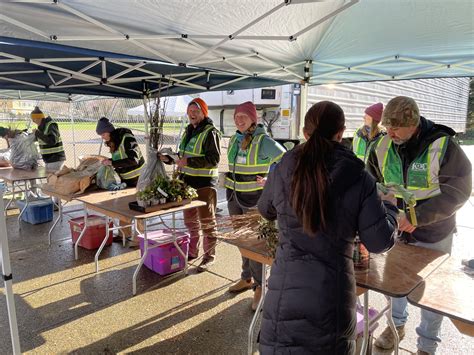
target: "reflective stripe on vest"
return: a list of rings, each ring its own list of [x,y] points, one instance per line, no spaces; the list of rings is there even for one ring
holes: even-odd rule
[[[184,158],[201,157],[206,156],[202,152],[202,145],[208,134],[211,131],[215,128],[213,125],[208,125],[202,132],[197,135],[192,137],[186,145],[184,146],[186,139],[186,132],[182,135],[181,143],[179,148],[180,156]],[[191,176],[212,177],[218,177],[218,168],[192,168],[186,165],[180,169],[183,174]]]
[[[447,146],[447,136],[439,138],[430,144],[427,149],[412,162],[411,162],[407,172],[407,181],[404,181],[402,161],[396,150],[392,147],[393,143],[389,136],[384,136],[377,144],[376,151],[377,161],[385,183],[395,183],[404,186],[409,190],[413,192],[417,200],[421,200],[430,198],[440,194],[441,192],[439,184],[439,171]],[[397,199],[402,196],[396,195]]]
[[[136,177],[140,176],[142,170],[144,166],[144,163],[137,168],[128,172],[123,173],[119,173],[120,177],[125,180],[130,179],[136,178]]]
[[[235,181],[231,179],[228,177],[226,177],[224,185],[227,188],[240,192],[249,192],[261,190],[263,189],[263,186],[258,185],[257,181],[243,182]]]
[[[128,133],[127,133],[123,135],[122,139],[118,148],[112,155],[112,160],[115,161],[124,159],[128,157],[126,153],[125,147],[124,144],[126,138],[130,138],[135,139],[135,138],[132,134]],[[144,163],[142,164],[136,168],[130,171],[122,173],[119,173],[121,179],[132,179],[138,177],[141,173],[141,171],[144,165]],[[142,155],[140,150],[139,151],[139,148],[137,152],[138,160],[142,160]]]
[[[253,139],[247,151],[246,158],[246,164],[241,164],[236,162],[236,158],[239,156],[235,152],[235,148],[239,153],[239,148],[233,146],[236,142],[236,136],[234,135],[229,145],[230,149],[229,148],[228,153],[229,171],[238,174],[249,175],[268,174],[270,167],[274,162],[279,160],[283,154],[270,161],[264,162],[259,161],[258,154],[260,147],[261,142],[265,136],[264,134],[260,134]]]
[[[59,136],[60,137],[56,137],[57,142],[55,143],[56,147],[48,147],[50,146],[39,138],[38,139],[40,154],[43,155],[58,153],[64,152],[64,150],[61,137]],[[44,128],[43,134],[47,135],[51,124],[55,122],[51,121],[45,125],[45,130]]]
[[[364,161],[365,161],[366,152],[366,148],[367,148],[366,142],[363,138],[358,135],[358,129],[354,135],[354,136],[352,144],[352,149],[356,156],[360,159]]]
[[[127,156],[124,144],[126,138],[131,138],[135,140],[135,137],[131,134],[127,133],[123,135],[122,139],[118,148],[112,155],[112,160],[116,161],[117,160],[121,160],[126,158],[129,156]],[[138,148],[137,154],[139,161],[142,157],[142,155],[140,150]]]
[[[257,136],[253,137],[245,155],[245,164],[236,163],[237,158],[242,151],[239,148],[236,136],[235,134],[231,139],[228,151],[229,173],[225,180],[224,185],[227,188],[240,192],[249,192],[262,190],[263,186],[259,185],[256,181],[257,179],[257,175],[265,176],[267,175],[272,164],[279,161],[285,152],[283,152],[273,159],[259,160],[258,155],[262,141],[266,136],[265,134],[260,134]],[[237,175],[245,175],[245,179],[250,180],[253,176],[253,181],[234,181]]]

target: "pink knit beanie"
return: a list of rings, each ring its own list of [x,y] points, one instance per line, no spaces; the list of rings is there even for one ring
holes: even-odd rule
[[[383,110],[383,104],[381,103],[377,103],[373,105],[368,107],[365,111],[365,114],[369,115],[374,121],[378,123],[381,121]]]
[[[250,100],[239,105],[235,108],[234,116],[239,113],[243,113],[247,115],[251,118],[252,122],[256,124],[257,122],[257,116],[256,107]]]

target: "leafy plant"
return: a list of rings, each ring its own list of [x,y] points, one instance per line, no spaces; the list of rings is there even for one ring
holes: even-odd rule
[[[258,239],[265,239],[267,248],[268,248],[270,256],[274,259],[276,255],[276,251],[278,244],[278,230],[275,221],[269,221],[262,217],[259,221],[258,232]]]
[[[154,196],[154,192],[153,192],[151,187],[148,187],[143,190],[138,192],[137,195],[137,199],[144,201],[148,201],[152,199]]]
[[[152,184],[143,190],[137,193],[137,198],[144,200],[149,200],[153,198],[159,199],[165,197],[160,191],[160,190],[167,194],[166,198],[170,201],[176,201],[180,202],[184,199],[193,199],[198,197],[197,193],[195,189],[189,186],[183,181],[177,178],[174,178],[170,180],[167,177],[159,176],[152,182]]]

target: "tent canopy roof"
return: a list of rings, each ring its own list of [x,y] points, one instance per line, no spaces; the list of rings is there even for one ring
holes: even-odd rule
[[[210,90],[233,90],[249,87],[259,87],[283,84],[278,80],[246,76],[194,67],[186,67],[144,58],[86,49],[51,43],[0,37],[0,88],[7,90],[27,90],[53,92],[69,94],[79,94],[139,98],[145,93],[153,95],[159,92],[164,96],[177,95]]]
[[[6,67],[10,55],[38,59],[80,56],[80,60],[72,63],[48,62],[76,72],[71,79],[52,72],[58,69],[33,62],[17,62],[18,70],[44,69],[42,85],[46,81],[50,91],[81,92],[94,88],[93,94],[131,96],[142,92],[141,85],[124,82],[131,77],[157,77],[147,80],[152,91],[157,89],[159,76],[172,74],[178,79],[184,78],[184,83],[175,81],[171,87],[167,83],[163,87],[168,94],[175,95],[207,90],[219,90],[258,87],[284,82],[307,82],[312,85],[327,83],[406,79],[474,75],[474,2],[466,0],[272,0],[257,2],[250,0],[196,0],[131,2],[127,0],[114,0],[113,5],[109,2],[92,0],[23,0],[3,3],[0,18],[0,32],[9,37],[41,42],[49,47],[42,47],[36,42],[14,42],[4,38],[0,50],[0,72],[13,71]],[[70,49],[51,47],[52,42],[91,50]],[[5,79],[18,74],[1,74],[0,85],[5,86]],[[219,71],[209,76],[198,67]],[[8,85],[17,86],[21,83],[9,81]],[[108,81],[96,85],[104,76]],[[83,60],[85,55],[91,57],[89,61]]]

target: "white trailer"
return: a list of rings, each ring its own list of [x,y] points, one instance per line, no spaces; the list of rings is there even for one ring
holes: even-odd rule
[[[385,105],[391,98],[401,95],[412,97],[416,100],[423,116],[438,123],[446,125],[458,132],[464,132],[466,127],[470,78],[441,78],[437,79],[406,80],[402,81],[380,81],[361,83],[339,84],[327,84],[308,88],[305,113],[310,106],[319,101],[328,100],[338,103],[344,110],[346,117],[346,136],[352,136],[355,130],[362,124],[365,108],[377,102],[381,102]],[[286,85],[282,86],[245,90],[202,93],[200,96],[208,103],[210,111],[210,117],[214,119],[217,126],[221,127],[225,137],[234,134],[233,113],[235,106],[246,101],[251,101],[255,103],[260,117],[265,116],[267,120],[273,117],[277,119],[271,127],[274,138],[291,139],[299,138],[300,121],[299,109],[301,90],[300,85]]]

